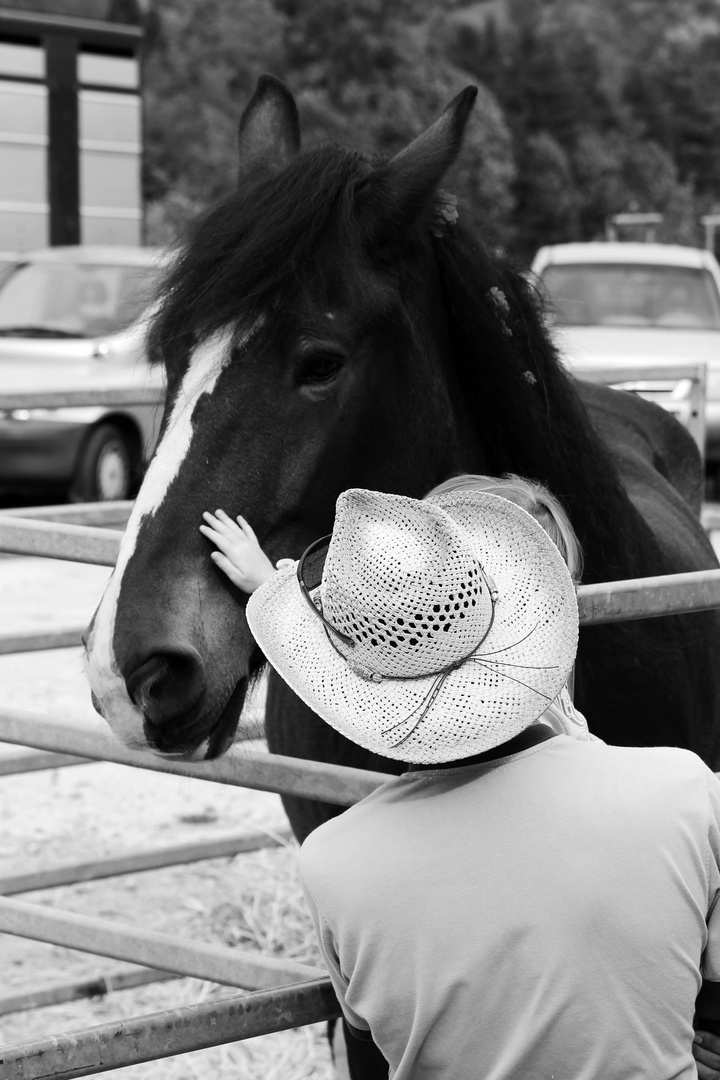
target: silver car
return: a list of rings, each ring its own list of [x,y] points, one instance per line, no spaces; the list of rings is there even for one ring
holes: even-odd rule
[[[156,442],[162,410],[162,374],[147,363],[144,319],[165,261],[163,254],[152,249],[78,246],[45,249],[24,254],[0,286],[0,392],[21,395],[35,391],[101,390],[151,388],[157,390],[157,404],[36,408],[29,396],[26,406],[0,410],[0,491],[43,491],[81,502],[132,497]]]
[[[706,456],[712,470],[720,469],[720,268],[712,253],[703,249],[665,244],[620,242],[566,243],[540,248],[531,267],[551,305],[558,343],[569,369],[580,375],[584,366],[638,370],[660,364],[707,364],[706,411]],[[676,411],[670,394],[652,396]]]

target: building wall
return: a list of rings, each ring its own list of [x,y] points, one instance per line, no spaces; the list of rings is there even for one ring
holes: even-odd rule
[[[97,24],[89,30],[78,20],[47,19],[37,16],[29,22],[0,18],[0,251],[22,251],[50,244],[67,243],[142,244],[143,223],[141,187],[142,123],[138,34],[132,42],[115,43],[113,28],[97,32]]]

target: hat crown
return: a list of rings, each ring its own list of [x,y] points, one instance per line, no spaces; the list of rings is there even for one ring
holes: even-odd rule
[[[489,630],[493,616],[489,587],[472,546],[449,515],[442,508],[401,496],[384,495],[355,489],[344,493],[338,500],[335,525],[325,564],[320,592],[324,616],[336,629],[356,643],[349,651],[343,643],[333,642],[354,666],[379,675],[412,678],[438,672],[466,658],[477,648]]]

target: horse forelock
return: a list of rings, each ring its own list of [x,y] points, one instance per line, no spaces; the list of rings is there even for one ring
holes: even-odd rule
[[[150,328],[150,354],[163,362],[171,373],[179,357],[187,354],[189,342],[203,339],[236,322],[240,303],[250,322],[267,313],[297,286],[299,270],[305,274],[312,263],[323,264],[322,250],[349,250],[356,245],[361,226],[354,213],[355,193],[358,184],[368,175],[371,167],[359,154],[337,147],[326,147],[298,155],[283,171],[271,178],[247,180],[239,189],[195,221],[161,288],[155,315]]]

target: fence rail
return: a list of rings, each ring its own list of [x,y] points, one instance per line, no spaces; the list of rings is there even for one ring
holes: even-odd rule
[[[365,797],[387,778],[386,774],[262,752],[245,747],[214,761],[195,763],[162,759],[152,753],[131,750],[121,744],[111,735],[94,731],[87,725],[49,722],[40,714],[23,710],[0,708],[0,741],[104,761],[109,761],[149,770],[214,781],[223,784],[292,795],[347,806]]]
[[[7,553],[51,558],[113,567],[115,564],[122,535],[121,531],[83,525],[16,518],[6,515],[0,515],[0,551]]]
[[[704,460],[706,437],[706,424],[705,411],[707,387],[707,367],[705,363],[687,364],[660,364],[653,362],[643,364],[638,362],[634,365],[617,366],[613,365],[585,364],[574,369],[573,373],[578,379],[606,384],[636,393],[659,404],[674,415],[691,433]]]
[[[62,982],[50,983],[46,981],[31,989],[0,997],[0,1017],[8,1014],[27,1011],[88,997],[102,996],[114,991],[183,978],[174,972],[164,972],[153,969],[134,966],[125,966],[101,976]]]
[[[581,626],[662,616],[690,611],[708,610],[720,606],[720,569],[654,577],[624,580],[578,587],[578,600]],[[0,655],[14,653],[79,646],[85,626],[76,626],[47,631],[0,634]],[[35,537],[31,535],[29,547],[36,548]],[[0,521],[0,543],[3,526]]]
[[[0,1047],[0,1075],[3,1080],[66,1080],[224,1044],[314,1023],[340,1016],[340,1010],[329,979],[321,978],[280,989],[233,997],[215,1002],[187,1006],[137,1018],[111,1023],[15,1046]]]
[[[272,833],[253,830],[200,842],[180,844],[118,856],[112,856],[92,861],[54,867],[27,873],[0,877],[0,896],[37,891],[69,884],[74,884],[217,858],[224,858],[280,845],[291,838],[289,829],[281,829]]]
[[[37,520],[85,525],[102,526],[116,525],[124,529],[134,504],[133,500],[88,503],[66,504],[0,509],[0,521],[4,518],[21,518],[27,520]]]
[[[48,908],[41,904],[0,897],[0,931],[102,956],[109,957],[234,987],[261,989],[280,986],[304,979],[316,977],[320,973],[312,966],[245,950],[197,942],[187,943],[174,935],[123,925],[117,921]]]
[[[118,387],[104,390],[97,388],[85,390],[54,390],[7,392],[0,392],[0,410],[7,411],[22,409],[54,409],[70,407],[160,405],[164,403],[165,389],[159,384],[130,388]]]

